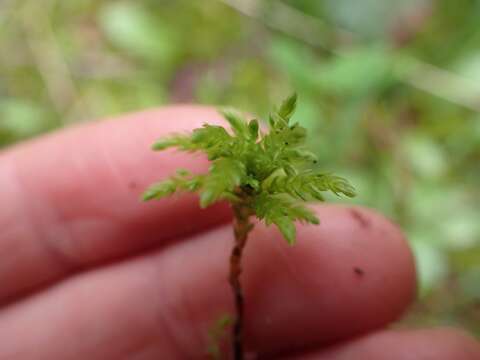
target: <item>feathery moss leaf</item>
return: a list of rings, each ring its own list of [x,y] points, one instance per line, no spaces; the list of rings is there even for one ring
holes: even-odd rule
[[[235,135],[242,138],[247,138],[249,134],[248,126],[246,122],[237,111],[232,109],[226,108],[220,111],[220,112],[228,123],[229,123]]]
[[[304,223],[318,224],[319,220],[312,211],[285,195],[271,195],[264,192],[254,199],[253,207],[256,215],[260,220],[264,220],[267,225],[275,224],[290,244],[294,244],[296,233],[294,224],[295,220]]]
[[[286,120],[288,124],[288,122],[293,115],[296,109],[297,103],[297,95],[298,94],[294,93],[293,94],[283,101],[278,111],[278,115],[282,118]]]
[[[155,184],[150,187],[146,190],[142,196],[143,201],[147,201],[155,199],[159,199],[164,197],[169,196],[176,192],[182,191],[191,192],[196,192],[202,187],[205,180],[205,176],[201,175],[192,176],[184,170],[179,170],[181,171],[177,171],[177,176],[173,176],[161,182]]]
[[[297,199],[305,201],[314,200],[323,201],[324,199],[322,192],[330,191],[337,195],[342,194],[349,197],[355,196],[355,192],[352,186],[344,179],[338,176],[324,173],[318,173],[310,171],[306,171],[298,174],[279,174],[272,179],[268,185],[266,190],[270,193],[275,194],[282,193],[286,193]]]
[[[246,167],[241,161],[229,158],[223,158],[214,162],[205,178],[200,194],[200,203],[201,207],[206,207],[219,200],[222,198],[234,198],[234,192],[236,187],[238,187],[246,176]]]

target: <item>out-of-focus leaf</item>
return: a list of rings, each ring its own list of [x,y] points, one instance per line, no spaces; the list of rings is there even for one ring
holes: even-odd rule
[[[480,301],[480,265],[479,265],[467,271],[460,276],[460,287],[462,288],[463,292],[469,299],[469,300]]]
[[[270,43],[269,54],[272,62],[278,66],[281,71],[285,73],[301,88],[311,88],[316,86],[313,75],[318,66],[315,60],[313,52],[307,47],[296,42],[281,37],[277,37]]]
[[[441,230],[445,233],[450,249],[466,249],[471,248],[476,245],[480,245],[480,226],[478,209],[473,209],[469,212],[460,210],[456,211],[455,207],[451,208],[450,216],[441,226]],[[479,259],[479,266],[480,264],[480,257]]]
[[[38,133],[48,128],[48,124],[45,119],[45,111],[38,105],[27,100],[12,98],[10,99],[0,100],[0,131],[7,134],[8,137],[17,138],[24,138]]]
[[[395,21],[401,21],[401,18],[409,14],[418,12],[428,5],[430,0],[404,0],[400,1],[392,0],[364,0],[360,1],[352,0],[324,0],[324,6],[327,13],[333,21],[363,37],[376,38],[385,38],[391,29]]]
[[[476,52],[468,55],[461,59],[455,64],[454,69],[458,74],[470,80],[478,83],[480,80],[480,52]]]
[[[410,243],[415,256],[417,271],[419,279],[419,285],[420,295],[424,296],[431,290],[440,284],[445,278],[448,272],[448,263],[447,258],[443,251],[433,245],[431,241],[421,233],[414,233],[409,235]]]
[[[339,57],[334,58],[330,61],[325,63],[316,70],[315,75],[317,81],[322,88],[343,95],[366,95],[373,91],[377,91],[388,85],[394,80],[392,71],[393,61],[391,54],[386,49],[379,47],[363,48],[346,51]]]
[[[464,273],[476,268],[480,266],[480,246],[476,246],[471,248],[466,249],[462,249],[451,252],[450,257],[451,262],[454,269],[457,273]]]
[[[176,54],[178,42],[175,39],[175,35],[168,26],[159,19],[152,16],[142,4],[131,1],[117,1],[106,4],[102,9],[99,16],[99,22],[104,33],[111,43],[131,55],[141,57],[150,60],[154,60],[164,62],[169,62]]]
[[[413,134],[410,136],[406,136],[402,144],[405,154],[410,165],[415,172],[420,176],[432,178],[438,177],[445,173],[447,166],[447,159],[440,145],[434,141],[431,137]]]
[[[301,95],[301,100],[298,104],[296,113],[293,117],[293,122],[298,122],[302,126],[306,128],[309,132],[310,136],[307,140],[313,142],[318,142],[318,136],[318,130],[320,126],[325,120],[321,111],[318,104],[313,99],[306,96]]]
[[[167,100],[167,96],[165,93],[165,89],[161,84],[145,78],[141,77],[137,79],[126,79],[121,82],[96,82],[85,88],[83,94],[83,99],[87,103],[93,118],[100,118],[157,106],[164,104]]]

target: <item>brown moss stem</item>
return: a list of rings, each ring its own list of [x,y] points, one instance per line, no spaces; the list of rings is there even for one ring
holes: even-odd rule
[[[240,276],[242,271],[242,266],[241,266],[243,251],[247,242],[249,232],[252,230],[253,226],[250,222],[251,210],[247,207],[240,205],[236,205],[233,207],[234,213],[234,232],[235,240],[230,259],[230,273],[229,280],[234,296],[235,302],[236,316],[232,330],[233,344],[232,342],[234,359],[237,360],[244,360],[244,340],[243,336],[244,320],[244,299],[243,292],[240,280]]]

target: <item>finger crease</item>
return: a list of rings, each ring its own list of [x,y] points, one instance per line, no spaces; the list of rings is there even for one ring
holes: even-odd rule
[[[21,177],[17,167],[14,167],[14,175],[18,188],[19,202],[21,205],[22,216],[26,219],[26,223],[31,228],[35,238],[43,251],[51,261],[63,273],[69,273],[80,268],[81,264],[70,255],[72,253],[69,249],[73,243],[71,234],[68,228],[68,222],[63,221],[63,216],[59,210],[44,199],[39,199],[38,195],[32,194],[27,185]]]

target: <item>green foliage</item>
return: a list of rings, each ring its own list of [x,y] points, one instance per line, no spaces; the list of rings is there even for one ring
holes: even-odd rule
[[[297,94],[295,93],[291,95],[291,96],[284,100],[284,101],[277,112],[279,119],[283,119],[288,123],[293,115],[295,111],[297,103]]]
[[[163,64],[168,63],[175,56],[176,48],[174,38],[175,36],[164,23],[159,22],[147,9],[133,2],[121,1],[116,1],[108,4],[102,8],[98,17],[98,21],[108,40],[115,46],[126,51],[135,56],[150,61],[157,61]]]
[[[355,197],[355,192],[352,186],[343,178],[333,175],[308,170],[297,174],[293,174],[289,175],[284,173],[274,176],[270,184],[266,187],[266,191],[272,194],[287,193],[291,196],[300,200],[306,201],[311,200],[317,200],[322,201],[324,200],[322,192],[330,191],[337,195],[343,194],[349,197]]]
[[[294,201],[284,194],[272,195],[264,192],[254,199],[253,207],[258,218],[264,220],[267,225],[274,224],[277,226],[289,244],[294,244],[295,240],[296,232],[294,221],[299,221],[304,223],[319,224],[318,218],[306,207]]]
[[[197,175],[193,176],[186,170],[178,170],[176,176],[172,176],[167,180],[153,185],[144,193],[143,198],[146,201],[160,198],[171,195],[178,191],[185,191],[194,192],[201,188],[201,187],[205,185],[205,177],[201,175]]]
[[[236,189],[241,185],[247,174],[245,165],[239,160],[225,157],[217,160],[212,164],[208,175],[205,180],[204,185],[201,191],[200,203],[202,207],[206,207],[221,199],[228,199],[235,202],[237,200],[234,194]]]
[[[223,338],[225,337],[227,328],[233,324],[233,319],[230,315],[226,314],[226,315],[221,316],[209,330],[209,343],[208,347],[207,352],[211,359],[216,360],[220,360],[222,355],[221,350],[221,343]]]
[[[242,115],[235,111],[225,109],[221,112],[231,129],[231,135],[224,127],[205,124],[202,128],[196,129],[189,135],[176,135],[159,141],[152,147],[156,150],[163,150],[173,147],[189,152],[204,152],[212,162],[208,173],[204,175],[193,175],[184,171],[151,187],[144,195],[144,200],[160,199],[179,191],[200,192],[200,206],[206,207],[220,200],[226,200],[235,205],[245,207],[268,225],[275,224],[290,244],[295,242],[295,221],[317,224],[319,221],[314,214],[300,203],[311,200],[324,201],[323,192],[329,192],[350,197],[356,196],[353,187],[343,178],[311,169],[316,162],[316,156],[305,149],[306,131],[302,126],[291,121],[297,105],[297,95],[295,94],[286,99],[269,117],[269,131],[264,133],[259,130],[259,124],[257,120],[246,121]]]

